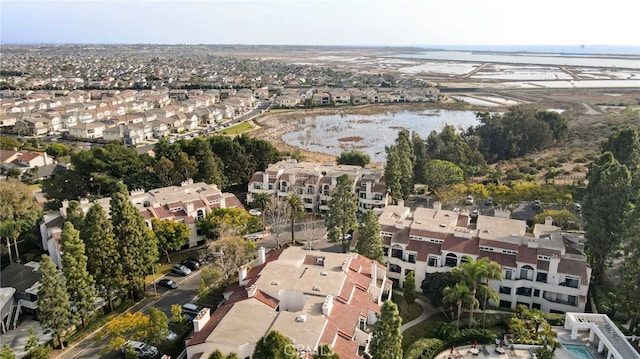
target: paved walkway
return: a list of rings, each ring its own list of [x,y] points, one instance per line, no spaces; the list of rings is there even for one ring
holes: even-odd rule
[[[400,328],[400,332],[402,333],[406,330],[424,321],[433,315],[436,314],[439,310],[435,308],[431,305],[423,301],[419,298],[416,298],[416,302],[422,307],[422,314],[417,318],[404,324]]]

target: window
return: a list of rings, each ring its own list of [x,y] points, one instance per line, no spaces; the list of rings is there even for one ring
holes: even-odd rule
[[[282,192],[286,193],[287,191],[287,183],[288,182],[284,181],[282,182],[281,183],[280,188],[280,192]]]
[[[507,269],[506,271],[505,269],[504,278],[507,280],[512,280],[512,275],[513,271],[509,269]]]
[[[547,281],[547,273],[542,272],[538,272],[536,277],[536,281],[546,283]]]
[[[457,257],[456,255],[452,253],[448,253],[446,256],[445,261],[445,266],[449,267],[453,267],[457,266]]]
[[[414,254],[409,254],[407,258],[407,261],[411,263],[415,263],[416,261],[416,255]]]
[[[530,297],[532,293],[532,289],[531,288],[521,287],[516,289],[516,294],[519,295]]]
[[[510,295],[511,293],[511,289],[510,287],[500,286],[499,291],[499,293],[504,294]]]
[[[254,183],[253,186],[254,189],[262,189],[262,185],[258,183]]]
[[[403,257],[403,250],[400,248],[392,248],[391,257],[402,259]]]
[[[380,194],[374,194],[373,198],[374,200],[378,200],[379,201],[383,199],[383,196]]]
[[[414,271],[410,269],[405,269],[405,276],[409,274],[409,273],[413,273]]]
[[[529,266],[530,265],[526,265],[521,268],[520,273],[519,279],[533,280],[533,274],[534,272],[533,267]]]
[[[533,296],[535,297],[539,297],[540,295],[540,291],[539,289],[535,289],[534,292]]]
[[[273,190],[274,188],[273,184],[269,184],[268,187],[269,190]]]
[[[364,192],[360,192],[359,194],[359,198],[362,199],[366,199],[366,193]]]
[[[428,259],[428,266],[434,267],[438,267],[440,266],[439,264],[440,258],[435,256],[429,256]]]
[[[384,256],[387,257],[389,253],[389,247],[384,247],[383,250]]]
[[[568,287],[577,288],[579,288],[579,280],[578,278],[570,277],[565,277],[565,280],[564,285]]]
[[[307,194],[314,194],[315,192],[315,191],[314,187],[310,186],[308,187],[307,188]]]
[[[304,203],[309,204],[310,204],[314,201],[310,198],[304,198]]]
[[[577,305],[577,297],[575,296],[569,295],[568,298],[567,303],[570,305]]]
[[[399,265],[391,264],[389,266],[389,271],[395,273],[400,273],[402,272],[402,268]]]

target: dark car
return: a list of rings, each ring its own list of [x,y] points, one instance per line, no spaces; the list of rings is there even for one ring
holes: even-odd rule
[[[170,279],[166,279],[166,278],[158,281],[158,286],[159,286],[171,289],[175,289],[178,287],[177,283]]]
[[[188,268],[192,271],[193,271],[197,270],[200,266],[199,262],[192,260],[187,259],[181,262],[182,265]]]
[[[194,257],[190,257],[185,260],[194,261],[200,264],[200,266],[205,265],[207,262],[205,258],[203,257],[197,257],[199,258]]]

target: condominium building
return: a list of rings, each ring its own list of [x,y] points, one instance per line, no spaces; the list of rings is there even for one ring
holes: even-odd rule
[[[258,249],[258,264],[250,268],[241,268],[239,275],[239,285],[231,288],[224,295],[226,301],[213,312],[208,308],[203,309],[193,322],[194,331],[186,340],[186,358],[206,358],[216,349],[226,354],[235,353],[241,358],[251,358],[257,342],[271,331],[277,331],[290,338],[295,347],[289,349],[299,351],[300,356],[313,353],[321,344],[327,344],[344,359],[362,358],[368,347],[374,326],[383,301],[390,299],[392,286],[386,275],[386,269],[376,262],[355,253],[334,253],[305,250],[297,246],[266,253],[264,248]]]
[[[170,220],[187,224],[190,229],[190,237],[185,247],[193,247],[204,243],[204,237],[198,234],[197,225],[197,220],[203,218],[215,208],[243,208],[242,204],[233,193],[224,193],[214,184],[209,184],[187,180],[179,186],[170,186],[146,191],[142,189],[130,191],[129,201],[140,211],[150,229],[152,218]],[[61,267],[60,239],[63,225],[67,215],[68,201],[65,200],[57,213],[47,214],[43,217],[40,227],[42,246],[49,251],[51,259],[57,266]],[[86,214],[95,203],[100,204],[108,216],[110,212],[110,196],[90,202],[86,199],[79,200],[81,210]]]
[[[295,160],[285,160],[269,166],[266,170],[254,173],[248,185],[247,201],[251,203],[256,193],[269,193],[274,201],[282,202],[292,193],[297,194],[302,200],[306,212],[323,212],[328,210],[328,205],[337,184],[337,179],[346,173],[353,182],[352,187],[358,196],[359,203],[358,207],[361,212],[371,209],[380,211],[388,204],[388,197],[384,180],[384,169],[378,168],[374,169],[350,165],[337,165],[333,163],[322,164],[309,162],[299,162]]]
[[[549,224],[536,224],[532,234],[526,233],[527,226],[525,221],[513,219],[500,215],[495,217],[479,215],[476,223],[472,223],[469,213],[444,210],[437,204],[432,208],[418,208],[414,211],[402,206],[387,206],[379,218],[389,276],[398,286],[403,286],[404,276],[412,271],[419,286],[429,273],[448,272],[466,260],[465,255],[476,260],[484,256],[501,265],[503,280],[493,280],[488,283],[500,295],[500,307],[514,308],[518,304],[548,312],[584,312],[591,272],[586,262],[586,257],[578,250],[567,244],[559,228]]]

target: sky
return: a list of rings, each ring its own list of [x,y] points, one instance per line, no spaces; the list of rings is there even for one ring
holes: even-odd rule
[[[170,0],[0,0],[0,44],[82,43],[118,44],[143,43],[172,44],[242,44],[392,46],[466,45],[587,45],[640,46],[640,1],[634,0],[426,0],[208,0],[192,1]]]

